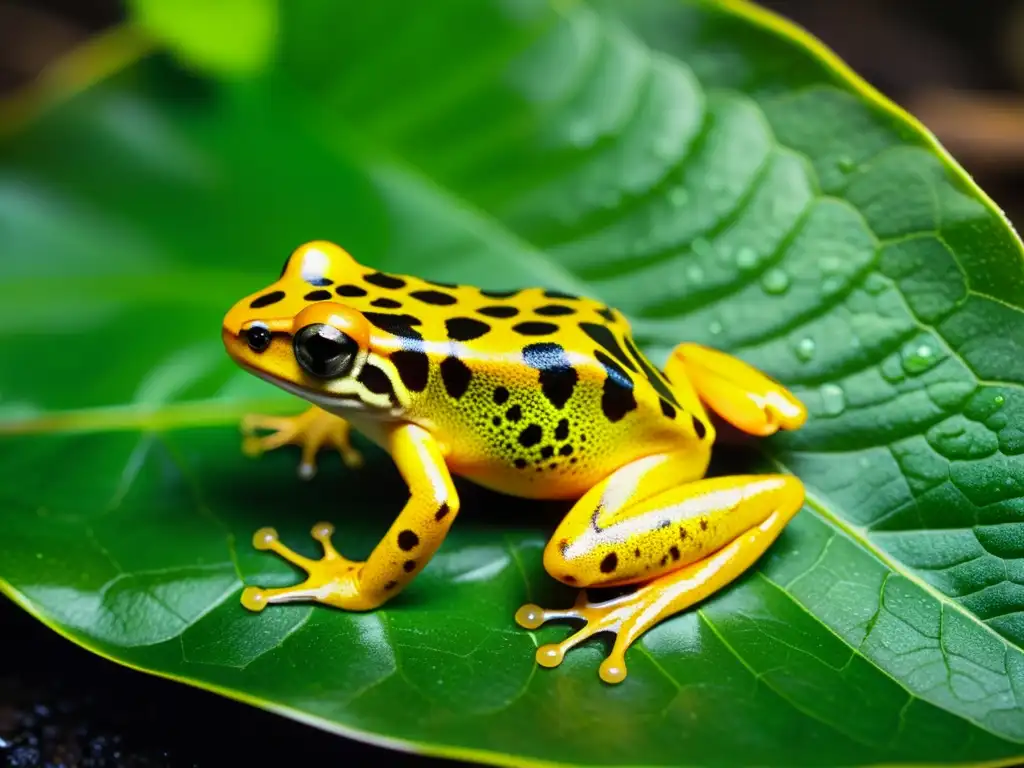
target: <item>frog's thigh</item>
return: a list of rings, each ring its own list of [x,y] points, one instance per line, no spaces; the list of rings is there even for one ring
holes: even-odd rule
[[[700,399],[719,415],[734,426],[752,435],[765,436],[773,434],[779,429],[797,429],[806,421],[806,410],[793,394],[780,384],[738,358],[698,344],[684,343],[675,348],[665,367],[665,372],[670,381],[681,385],[687,381],[695,388]]]
[[[705,558],[761,523],[781,508],[789,509],[787,520],[803,501],[803,486],[797,479],[786,475],[757,475],[710,478],[672,486],[691,465],[673,453],[637,461],[612,475],[599,491],[581,499],[557,528],[544,553],[545,569],[555,578],[568,584],[584,587],[615,586],[645,582]]]
[[[547,550],[544,565],[587,586],[594,584],[606,585],[618,575],[618,583],[636,582],[644,571],[654,576],[634,592],[599,603],[590,603],[582,590],[573,608],[548,610],[535,605],[522,606],[516,616],[517,623],[531,630],[552,619],[582,619],[586,625],[561,643],[539,647],[536,661],[546,667],[558,666],[568,650],[600,631],[615,633],[613,649],[599,668],[603,681],[616,684],[626,678],[625,652],[636,639],[656,624],[718,591],[753,565],[801,507],[805,494],[800,480],[786,475],[726,477],[706,479],[659,493],[638,504],[626,504],[609,520],[603,521],[600,507],[591,512],[595,525],[564,545],[556,537],[554,550]],[[563,553],[556,560],[553,551]]]

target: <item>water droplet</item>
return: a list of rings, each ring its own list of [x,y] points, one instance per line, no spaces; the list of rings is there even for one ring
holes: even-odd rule
[[[683,207],[689,202],[689,192],[683,187],[677,187],[669,192],[669,200],[672,205],[676,207]]]
[[[857,162],[851,157],[843,155],[837,158],[836,162],[840,171],[845,174],[850,173],[857,168]]]
[[[816,349],[816,344],[814,340],[808,337],[802,339],[797,343],[795,351],[797,356],[801,361],[806,362],[810,361],[814,356]]]
[[[758,254],[754,249],[745,246],[740,248],[736,253],[735,257],[737,265],[742,269],[749,269],[755,267],[758,262]]]
[[[703,281],[704,273],[700,267],[696,265],[692,265],[686,268],[686,278],[692,283],[699,283]]]
[[[863,468],[868,468],[871,464],[871,460],[866,456],[862,456],[858,461],[859,465]]]
[[[1001,407],[1005,401],[1005,397],[1001,394],[997,394],[993,399],[994,405]]]
[[[762,286],[765,292],[774,295],[779,295],[784,293],[788,290],[791,281],[789,275],[780,269],[774,268],[764,274],[761,281]]]
[[[710,334],[714,335],[718,335],[722,332],[723,328],[722,324],[718,321],[712,321],[710,324],[708,329]]]
[[[838,385],[832,384],[825,384],[821,389],[823,414],[829,416],[838,416],[844,411],[846,406],[845,395],[843,391]]]
[[[932,367],[936,362],[934,349],[928,343],[922,343],[907,347],[903,351],[901,362],[905,372],[912,375],[921,373]]]
[[[900,383],[905,380],[905,375],[898,361],[893,357],[889,357],[884,360],[879,367],[879,372],[884,380],[892,384]]]

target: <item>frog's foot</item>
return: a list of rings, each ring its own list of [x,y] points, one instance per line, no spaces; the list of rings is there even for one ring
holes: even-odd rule
[[[580,619],[586,622],[582,628],[560,643],[544,645],[538,648],[536,655],[537,663],[548,668],[559,667],[568,651],[599,632],[608,631],[616,635],[612,650],[600,666],[599,675],[604,682],[611,684],[623,682],[627,674],[624,655],[630,644],[654,622],[644,621],[645,608],[650,604],[646,601],[635,599],[636,593],[613,599],[603,603],[593,603],[588,600],[585,591],[580,591],[574,606],[568,609],[545,609],[533,604],[524,605],[517,612],[515,618],[518,624],[527,629],[536,629],[548,621],[563,619]]]
[[[780,430],[795,430],[805,423],[807,414],[803,404],[783,386],[741,360],[726,353],[693,343],[683,343],[675,348],[666,365],[665,373],[671,381],[689,380],[702,400],[716,413],[735,427],[751,435],[768,436]]]
[[[241,427],[244,436],[242,447],[244,453],[251,456],[258,456],[265,452],[290,444],[299,446],[302,451],[298,474],[303,479],[311,479],[316,473],[316,454],[326,447],[337,449],[347,467],[354,468],[361,466],[363,461],[362,456],[351,444],[351,427],[345,420],[314,406],[300,415],[285,417],[250,414],[242,418]],[[259,429],[270,430],[271,434],[260,436],[255,434]]]
[[[261,528],[253,535],[253,545],[256,549],[273,551],[285,560],[304,570],[308,576],[306,580],[291,587],[273,588],[246,587],[241,594],[241,604],[250,611],[261,612],[268,604],[301,601],[314,601],[350,610],[358,610],[364,607],[357,580],[363,563],[348,560],[339,554],[330,541],[335,529],[330,524],[321,522],[313,527],[311,534],[321,544],[324,554],[320,560],[309,559],[293,551],[281,542],[276,531],[271,528]]]
[[[764,520],[709,556],[646,582],[631,593],[599,603],[588,602],[585,591],[581,591],[573,607],[562,610],[548,610],[532,604],[522,606],[516,614],[517,624],[528,629],[536,629],[548,621],[556,619],[580,619],[586,622],[583,628],[562,642],[539,647],[536,656],[537,662],[544,667],[556,667],[561,663],[566,652],[598,632],[607,631],[616,634],[613,648],[599,669],[600,678],[608,683],[619,683],[626,678],[625,652],[642,634],[661,621],[688,608],[724,587],[748,569],[776,538],[803,500],[801,494],[787,509],[773,512]]]

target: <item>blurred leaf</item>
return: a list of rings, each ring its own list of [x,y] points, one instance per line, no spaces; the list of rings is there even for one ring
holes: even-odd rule
[[[266,65],[275,43],[278,9],[276,0],[127,0],[128,9],[133,20],[174,51],[188,64],[220,73],[233,75],[250,74]]]
[[[0,444],[0,573],[8,595],[59,632],[108,657],[359,738],[437,754],[519,765],[531,760],[576,765],[854,765],[1014,761],[1024,756],[1024,269],[1021,244],[996,209],[916,124],[859,82],[815,42],[779,20],[738,2],[620,1],[589,4],[468,0],[425,3],[282,2],[274,70],[248,79],[199,80],[157,55],[56,106],[0,149],[0,360],[0,400],[6,433]],[[234,367],[220,348],[219,319],[236,298],[269,282],[292,247],[311,238],[333,239],[378,268],[498,288],[534,284],[585,292],[622,307],[657,362],[682,338],[733,352],[792,386],[813,414],[805,429],[758,444],[759,453],[722,450],[715,471],[794,470],[809,486],[808,504],[754,571],[698,608],[652,629],[627,655],[631,676],[615,689],[598,682],[599,643],[574,651],[557,671],[538,670],[532,653],[569,630],[518,631],[511,618],[520,603],[570,601],[542,571],[540,549],[565,505],[516,502],[463,484],[464,512],[443,549],[408,590],[383,610],[357,615],[299,604],[250,615],[237,604],[243,583],[293,583],[296,573],[248,545],[254,528],[273,523],[300,551],[315,552],[307,530],[318,519],[332,519],[345,554],[365,556],[406,496],[389,458],[367,446],[368,467],[354,474],[329,455],[312,484],[296,480],[296,454],[281,450],[254,463],[240,456],[237,417],[248,410],[299,410],[302,405]]]

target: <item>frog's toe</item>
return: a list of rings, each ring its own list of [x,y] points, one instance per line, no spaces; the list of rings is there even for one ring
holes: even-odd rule
[[[286,417],[251,414],[244,416],[240,425],[243,434],[242,451],[247,455],[256,457],[286,445],[294,445],[300,447],[301,455],[297,470],[298,478],[309,481],[316,476],[318,469],[317,458],[319,453],[326,449],[333,449],[338,451],[346,467],[355,469],[363,465],[362,454],[351,445],[351,426],[342,419],[317,408],[312,408],[302,414]],[[269,431],[269,434],[256,434],[260,430]]]
[[[248,414],[240,421],[240,430],[243,436],[242,445],[242,451],[246,456],[257,457],[295,441],[297,431],[295,417],[287,417],[267,416],[256,414]],[[256,434],[260,430],[266,430],[271,433],[264,435]]]
[[[515,620],[520,626],[531,630],[536,629],[543,625],[547,619],[543,608],[534,604],[527,604],[519,608],[515,616]]]
[[[354,585],[360,563],[346,559],[336,550],[331,541],[335,527],[324,521],[312,526],[311,536],[319,542],[324,554],[320,559],[308,558],[294,551],[282,543],[276,531],[271,528],[261,528],[253,535],[252,544],[258,550],[273,552],[286,561],[302,569],[307,575],[306,580],[292,586],[279,588],[264,588],[248,585],[241,594],[240,602],[247,610],[260,613],[268,604],[301,601],[315,601],[346,608],[355,590]]]
[[[560,643],[543,645],[537,649],[536,660],[539,665],[549,669],[561,665],[567,652],[599,632],[605,631],[613,633],[616,637],[612,651],[600,666],[599,675],[604,682],[614,684],[622,682],[627,674],[624,656],[626,650],[639,633],[634,632],[636,615],[643,609],[644,603],[626,599],[612,600],[602,604],[589,603],[585,592],[581,590],[573,607],[568,609],[545,609],[533,604],[524,605],[516,613],[516,622],[526,629],[536,629],[549,621],[559,619],[579,619],[585,622],[584,626]]]
[[[253,612],[260,612],[266,607],[267,603],[266,597],[263,589],[249,586],[243,589],[240,600],[242,605],[247,609]]]

